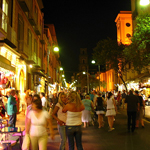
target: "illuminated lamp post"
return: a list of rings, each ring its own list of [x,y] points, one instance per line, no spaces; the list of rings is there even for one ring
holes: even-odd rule
[[[98,64],[99,76],[99,93],[100,91],[100,65]],[[94,64],[96,63],[95,60],[92,60],[91,63]]]
[[[150,4],[150,1],[148,0],[140,0],[140,4],[141,6],[145,6]]]
[[[87,72],[83,72],[84,75],[87,74],[87,92],[89,95],[89,78],[88,74],[88,70],[87,68]]]
[[[54,47],[54,52],[59,52],[59,48],[58,47]]]

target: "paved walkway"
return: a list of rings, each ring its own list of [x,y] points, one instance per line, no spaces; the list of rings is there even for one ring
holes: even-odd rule
[[[134,134],[130,133],[127,133],[127,120],[126,111],[122,109],[121,108],[116,117],[116,120],[114,124],[115,130],[111,132],[108,132],[108,126],[107,119],[108,118],[104,117],[105,121],[105,125],[103,129],[98,129],[98,126],[90,126],[87,128],[83,128],[83,132],[82,141],[84,149],[85,150],[121,150],[119,149],[126,150],[141,150],[141,149],[145,150],[149,150],[150,144],[149,140],[150,138],[150,134],[148,134],[150,130],[150,123],[149,121],[145,121],[145,129],[140,128],[136,130]],[[47,148],[48,146],[48,150],[59,150],[60,138],[57,128],[57,125],[55,120],[53,120],[53,125],[55,132],[55,139],[53,142],[49,137]],[[22,113],[18,115],[17,126],[24,126],[25,122],[25,117]],[[16,144],[13,148],[13,150],[19,150],[19,144]],[[68,144],[67,142],[66,149],[67,150],[68,150]]]

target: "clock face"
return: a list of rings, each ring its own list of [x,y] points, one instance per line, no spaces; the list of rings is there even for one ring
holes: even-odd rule
[[[131,24],[130,23],[126,23],[126,26],[129,27],[130,27]]]

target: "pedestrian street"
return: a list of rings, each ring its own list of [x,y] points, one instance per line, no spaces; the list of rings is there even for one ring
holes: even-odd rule
[[[134,133],[128,133],[127,130],[127,118],[125,110],[120,110],[115,118],[115,121],[114,126],[115,130],[108,132],[108,126],[107,119],[108,118],[104,117],[105,123],[104,127],[100,129],[98,129],[98,125],[94,126],[90,126],[86,128],[83,128],[83,132],[82,141],[84,149],[85,150],[133,150],[149,150],[150,144],[150,133],[149,135],[150,127],[150,122],[146,120],[144,121],[145,125],[145,128],[138,127],[140,128],[138,129],[136,129]],[[48,144],[48,150],[58,150],[59,148],[60,140],[60,136],[57,129],[57,125],[55,120],[53,120],[53,124],[55,132],[55,139],[53,142],[49,137]],[[19,117],[19,114],[18,117],[17,125],[19,125],[23,126],[23,120],[24,122],[23,116]],[[19,150],[18,145],[17,143],[13,148],[15,150]],[[68,150],[68,142],[66,145],[66,150]]]

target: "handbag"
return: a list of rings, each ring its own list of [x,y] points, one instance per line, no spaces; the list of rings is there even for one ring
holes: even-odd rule
[[[29,150],[30,144],[30,138],[29,134],[25,134],[25,135],[22,145],[22,150]]]

